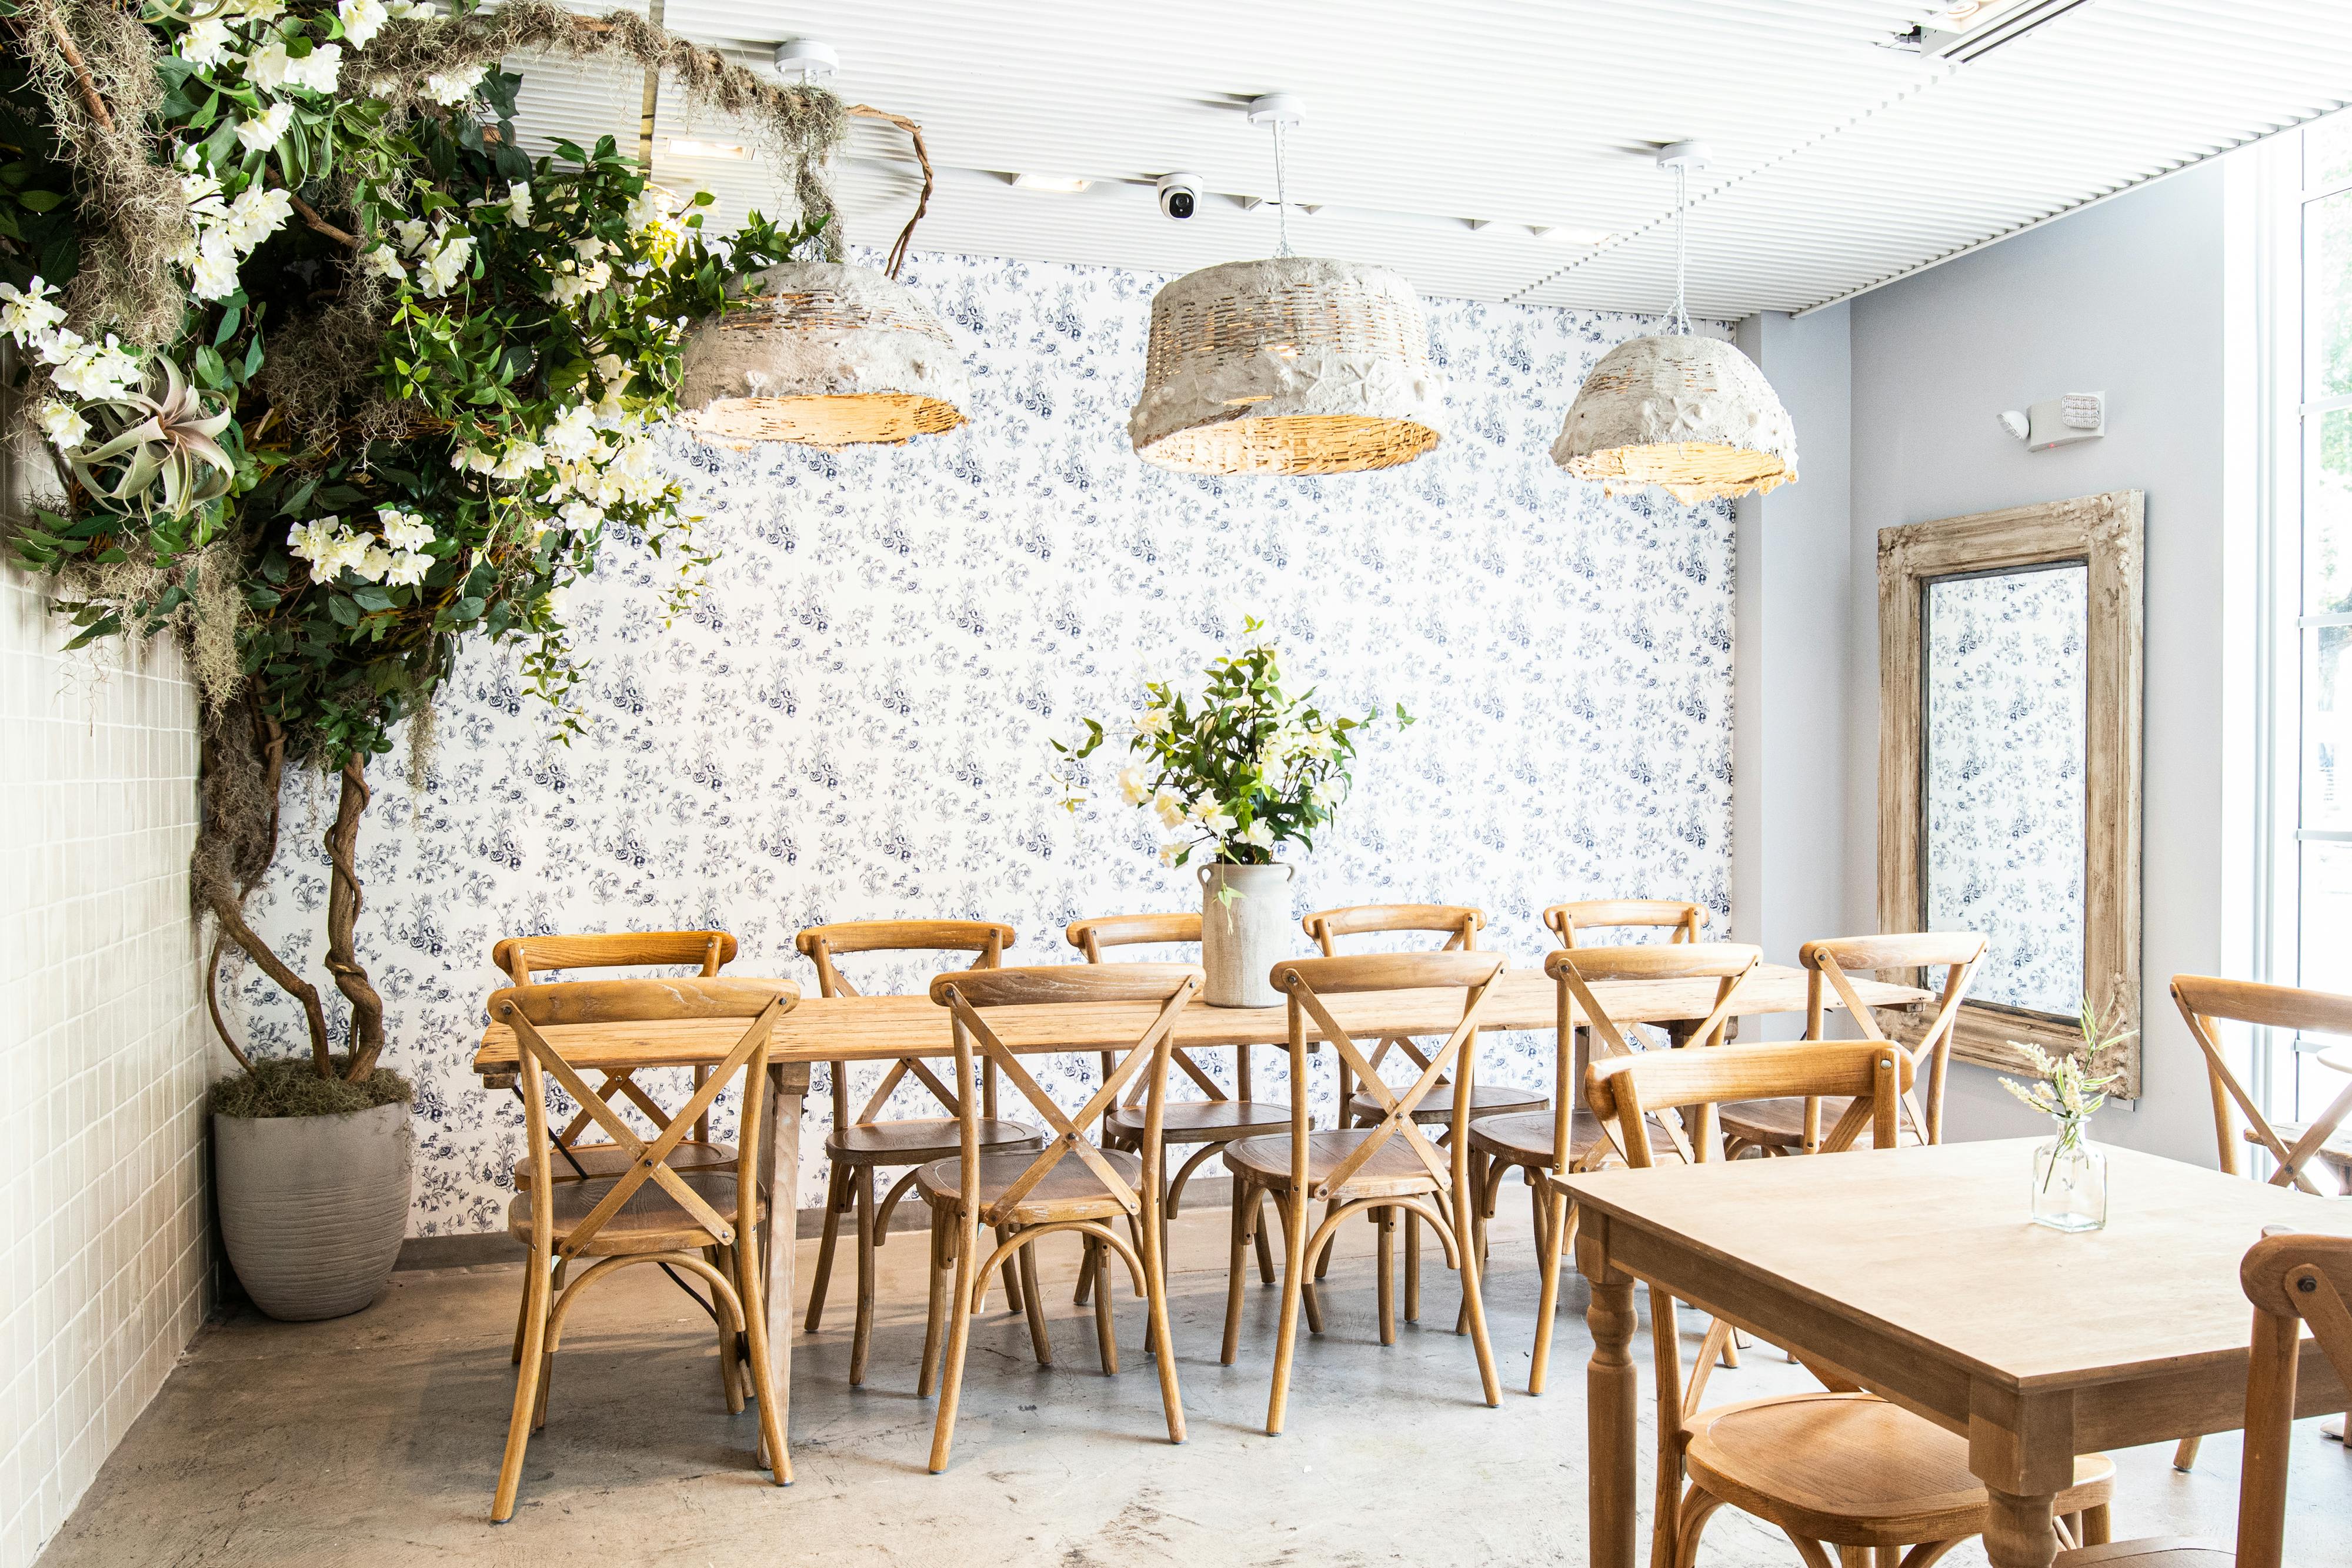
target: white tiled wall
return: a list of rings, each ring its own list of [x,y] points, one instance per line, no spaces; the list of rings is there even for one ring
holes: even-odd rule
[[[207,1276],[203,1098],[207,1068],[185,869],[196,820],[195,698],[173,649],[159,646],[134,658],[58,654],[70,631],[46,616],[37,584],[11,567],[0,566],[0,1568],[29,1564],[164,1379],[203,1318]]]

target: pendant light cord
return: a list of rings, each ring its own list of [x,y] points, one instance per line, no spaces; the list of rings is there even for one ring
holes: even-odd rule
[[[1272,126],[1274,139],[1277,189],[1277,258],[1288,258],[1294,255],[1287,235],[1287,213],[1286,156],[1286,127],[1281,120],[1276,120]]]
[[[1688,336],[1694,333],[1686,305],[1685,283],[1687,251],[1686,247],[1687,168],[1678,162],[1674,168],[1676,187],[1675,230],[1675,291],[1672,311],[1667,324],[1671,331],[1678,335]]]

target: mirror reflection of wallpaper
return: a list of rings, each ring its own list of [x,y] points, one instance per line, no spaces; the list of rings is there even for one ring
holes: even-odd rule
[[[1244,614],[1267,617],[1290,674],[1339,709],[1402,703],[1419,722],[1368,739],[1340,823],[1302,859],[1291,912],[1369,900],[1477,902],[1490,913],[1490,944],[1528,967],[1549,947],[1538,911],[1557,900],[1643,893],[1701,900],[1725,933],[1730,818],[1732,543],[1729,507],[1603,495],[1553,467],[1547,449],[1583,375],[1609,348],[1655,325],[1623,314],[1432,300],[1432,352],[1452,382],[1446,444],[1407,468],[1321,479],[1217,480],[1164,472],[1134,458],[1123,425],[1142,375],[1153,274],[919,254],[906,275],[966,344],[975,390],[967,427],[902,447],[711,449],[677,437],[667,447],[721,555],[705,597],[667,629],[654,612],[650,563],[625,549],[573,595],[589,731],[562,748],[507,663],[470,649],[442,697],[427,788],[408,790],[399,752],[380,761],[360,853],[367,902],[359,941],[388,1004],[389,1062],[418,1079],[418,1232],[473,1232],[502,1226],[520,1108],[467,1074],[499,936],[551,931],[726,927],[742,942],[734,973],[814,981],[791,939],[806,923],[873,918],[993,918],[1018,928],[1012,963],[1071,962],[1059,928],[1076,916],[1200,907],[1189,873],[1161,869],[1145,814],[1111,803],[1071,816],[1058,806],[1048,742],[1131,702],[1146,676],[1183,678],[1239,642]],[[332,798],[305,779],[289,779],[279,863],[252,905],[255,925],[312,973],[325,882],[316,838]],[[237,969],[229,1010],[269,1050],[295,1048],[299,1017],[257,972]],[[1549,1089],[1549,1036],[1491,1040],[1480,1075]],[[809,1100],[802,1201],[821,1201],[829,1075],[820,1068]],[[867,991],[919,989],[932,968],[875,955],[843,966]],[[1095,1084],[1092,1056],[1042,1061],[1037,1076],[1075,1108]],[[1258,1092],[1275,1093],[1278,1053],[1259,1051]],[[1330,1126],[1328,1069],[1318,1066],[1312,1100]],[[911,1087],[893,1114],[928,1115]]]
[[[2087,570],[2070,565],[2021,573],[1936,581],[1928,585],[1921,678],[1926,704],[1925,879],[1927,929],[1982,931],[1990,943],[1970,995],[1981,1001],[2071,1017],[2083,993],[2085,778]]]

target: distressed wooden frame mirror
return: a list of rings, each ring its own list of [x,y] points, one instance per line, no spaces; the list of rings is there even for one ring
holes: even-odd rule
[[[2082,994],[2104,1014],[2120,1008],[2123,1028],[2140,1026],[2144,494],[2134,489],[1881,530],[1878,546],[1881,683],[1877,912],[1883,931],[1980,929],[1993,941],[1955,1031],[1954,1056],[1982,1066],[2031,1070],[2016,1041],[2050,1050],[2079,1041],[2074,1014]],[[2121,1062],[2120,1096],[2138,1096],[2141,1048],[2135,1036]]]

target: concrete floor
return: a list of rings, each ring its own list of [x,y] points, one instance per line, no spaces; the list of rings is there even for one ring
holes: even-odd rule
[[[327,1324],[281,1326],[246,1312],[205,1331],[39,1562],[44,1568],[201,1563],[356,1565],[425,1563],[757,1562],[782,1555],[833,1563],[1132,1565],[1583,1563],[1583,1290],[1567,1290],[1549,1395],[1523,1394],[1536,1289],[1525,1204],[1510,1186],[1496,1232],[1489,1313],[1507,1393],[1499,1410],[1482,1405],[1470,1342],[1450,1333],[1458,1295],[1441,1269],[1427,1286],[1423,1324],[1378,1345],[1369,1227],[1351,1226],[1328,1286],[1326,1334],[1302,1342],[1286,1435],[1262,1434],[1277,1292],[1251,1284],[1240,1363],[1216,1365],[1223,1299],[1224,1209],[1191,1209],[1172,1230],[1176,1335],[1192,1441],[1169,1447],[1137,1302],[1120,1288],[1121,1375],[1097,1372],[1090,1321],[1070,1301],[1076,1244],[1046,1243],[1042,1258],[1058,1362],[1040,1370],[1000,1295],[975,1334],[950,1470],[925,1472],[934,1405],[912,1395],[924,1301],[921,1238],[901,1235],[882,1249],[880,1320],[867,1387],[845,1387],[848,1311],[830,1308],[824,1331],[800,1339],[791,1434],[798,1483],[777,1489],[751,1468],[755,1416],[724,1414],[706,1320],[653,1269],[630,1270],[583,1300],[559,1360],[547,1430],[532,1443],[516,1520],[497,1529],[486,1518],[511,1394],[509,1345],[520,1279],[513,1267],[404,1273],[368,1311]],[[2226,1542],[2233,1531],[2239,1441],[2211,1438],[2195,1475],[2173,1473],[2168,1446],[2120,1454],[2117,1536],[2189,1532]],[[2309,1423],[2297,1435],[2287,1559],[2310,1565],[2352,1556],[2352,1462]],[[1703,1568],[1797,1564],[1796,1552],[1766,1526],[1726,1510],[1706,1531]],[[1774,1352],[1758,1349],[1710,1387],[1723,1400],[1811,1384]],[[1982,1568],[1973,1542],[1944,1561]],[[810,1279],[815,1244],[806,1242],[798,1278]]]

